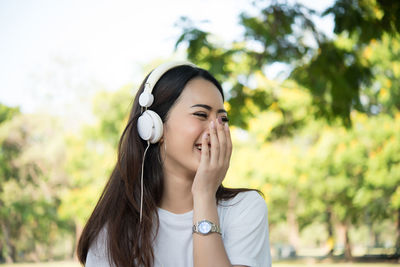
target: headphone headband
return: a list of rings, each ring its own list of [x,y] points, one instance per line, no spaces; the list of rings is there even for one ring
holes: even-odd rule
[[[139,98],[139,102],[140,106],[145,107],[150,107],[153,102],[154,98],[152,94],[152,91],[155,85],[160,78],[169,70],[175,67],[183,65],[188,65],[193,67],[197,67],[196,65],[190,62],[186,61],[175,61],[173,62],[167,62],[160,65],[155,69],[153,70],[146,81],[144,90],[142,94],[141,94]]]

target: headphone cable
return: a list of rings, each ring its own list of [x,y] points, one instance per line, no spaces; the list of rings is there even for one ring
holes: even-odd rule
[[[140,215],[140,224],[142,221],[142,216],[143,200],[143,178],[144,166],[144,162],[147,151],[150,145],[150,141],[147,141],[147,146],[144,153],[142,162],[141,177],[141,198]]]

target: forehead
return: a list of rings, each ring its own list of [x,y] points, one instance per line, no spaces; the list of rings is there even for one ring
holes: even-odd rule
[[[189,81],[182,92],[180,98],[179,103],[186,106],[196,104],[206,104],[216,109],[223,108],[223,101],[222,96],[217,87],[211,82],[202,78],[196,78]]]

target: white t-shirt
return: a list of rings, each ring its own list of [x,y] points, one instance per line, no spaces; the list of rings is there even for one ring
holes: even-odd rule
[[[264,267],[271,266],[268,225],[268,213],[266,204],[263,198],[255,191],[249,191],[240,193],[230,200],[221,201],[218,206],[219,224],[221,228],[223,244],[228,257],[232,265],[243,265],[253,267]],[[193,266],[193,240],[192,236],[193,216],[193,210],[183,214],[175,214],[163,209],[158,208],[158,213],[160,221],[160,226],[159,231],[153,246],[155,258],[155,267],[189,267]],[[107,267],[111,266],[107,260],[105,231],[101,231],[95,242],[90,248],[87,255],[86,267]]]

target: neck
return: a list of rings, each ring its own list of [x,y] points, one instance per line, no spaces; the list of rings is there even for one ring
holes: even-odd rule
[[[180,214],[188,212],[193,210],[193,198],[191,190],[193,181],[193,177],[179,175],[176,173],[168,171],[164,171],[164,181],[163,196],[161,200],[160,208],[164,209],[173,213]]]

